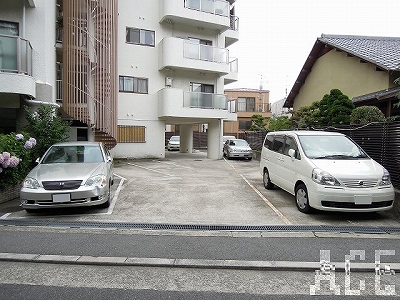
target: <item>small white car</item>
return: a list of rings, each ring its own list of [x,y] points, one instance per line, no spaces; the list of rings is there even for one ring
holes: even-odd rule
[[[180,150],[180,136],[171,136],[171,137],[168,142],[167,146],[167,150],[169,151],[174,150]]]
[[[223,156],[229,159],[236,158],[242,158],[250,160],[252,160],[252,150],[250,146],[246,140],[240,139],[229,139],[227,140],[226,140],[223,146]]]
[[[298,210],[304,213],[309,213],[314,208],[319,210],[355,212],[368,212],[389,210],[393,205],[395,195],[388,171],[382,166],[367,155],[358,145],[345,135],[339,133],[315,131],[276,131],[267,134],[263,144],[260,161],[260,170],[263,177],[263,182],[266,189],[271,189],[276,185],[294,195]]]

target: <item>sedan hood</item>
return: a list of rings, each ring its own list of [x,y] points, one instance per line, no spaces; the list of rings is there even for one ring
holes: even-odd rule
[[[28,177],[33,177],[40,181],[57,181],[78,180],[82,180],[84,181],[93,175],[102,174],[106,174],[105,163],[87,163],[83,164],[79,163],[63,163],[61,164],[40,164],[33,169],[31,171],[28,175]]]
[[[336,160],[328,159],[312,159],[313,164],[318,168],[323,170],[327,172],[333,176],[339,178],[365,177],[376,178],[381,178],[383,174],[383,167],[372,159],[334,159]]]

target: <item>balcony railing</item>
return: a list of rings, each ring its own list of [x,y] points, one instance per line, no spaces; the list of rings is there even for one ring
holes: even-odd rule
[[[0,35],[0,72],[20,73],[32,75],[32,47],[29,41],[18,36]]]
[[[230,15],[230,28],[231,30],[238,31],[239,29],[239,19],[238,17],[234,15]]]
[[[185,0],[184,4],[185,4],[186,9],[187,8],[204,12],[223,16],[228,17],[229,17],[229,2],[221,0]]]
[[[238,59],[236,58],[232,60],[229,63],[230,68],[230,72],[234,72],[237,73],[238,71]]]
[[[214,109],[228,110],[227,101],[227,96],[223,94],[204,93],[194,92],[184,92],[184,107]]]
[[[223,63],[228,63],[229,53],[227,49],[223,48],[219,48],[207,45],[200,44],[191,42],[184,42],[184,57],[193,59]]]

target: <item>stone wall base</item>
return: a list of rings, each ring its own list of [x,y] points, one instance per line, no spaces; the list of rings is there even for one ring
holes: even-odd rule
[[[15,185],[15,186],[2,190],[0,190],[0,203],[2,203],[13,200],[19,198],[20,186],[21,185]]]

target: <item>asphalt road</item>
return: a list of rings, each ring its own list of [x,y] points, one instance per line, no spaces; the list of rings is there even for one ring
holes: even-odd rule
[[[400,269],[399,221],[390,213],[359,214],[318,212],[310,215],[301,214],[297,210],[292,196],[279,189],[268,191],[264,189],[257,161],[223,160],[209,160],[202,151],[191,155],[169,152],[165,160],[151,160],[115,161],[116,183],[113,187],[113,200],[109,209],[93,208],[43,211],[29,214],[19,208],[17,200],[0,205],[0,299],[37,299],[41,298],[64,299],[70,294],[75,299],[129,299],[309,299],[310,288],[316,284],[316,272],[321,266],[322,252],[329,255],[329,263],[337,268],[336,280],[341,297],[345,292],[344,262],[346,258],[351,260],[352,273],[351,290],[359,288],[362,299],[375,299],[376,293],[375,260],[379,250],[390,251],[381,257],[382,267],[390,267],[382,278],[382,287],[400,288],[399,276],[389,272]],[[174,229],[128,228],[125,224],[158,224],[173,225]],[[179,229],[181,224],[189,226],[203,225],[227,226],[224,230]],[[326,299],[334,298],[326,280],[319,293]],[[327,230],[302,230],[302,226],[324,226]],[[373,231],[378,228],[393,228],[393,232]],[[271,225],[268,230],[253,230],[258,226]]]

